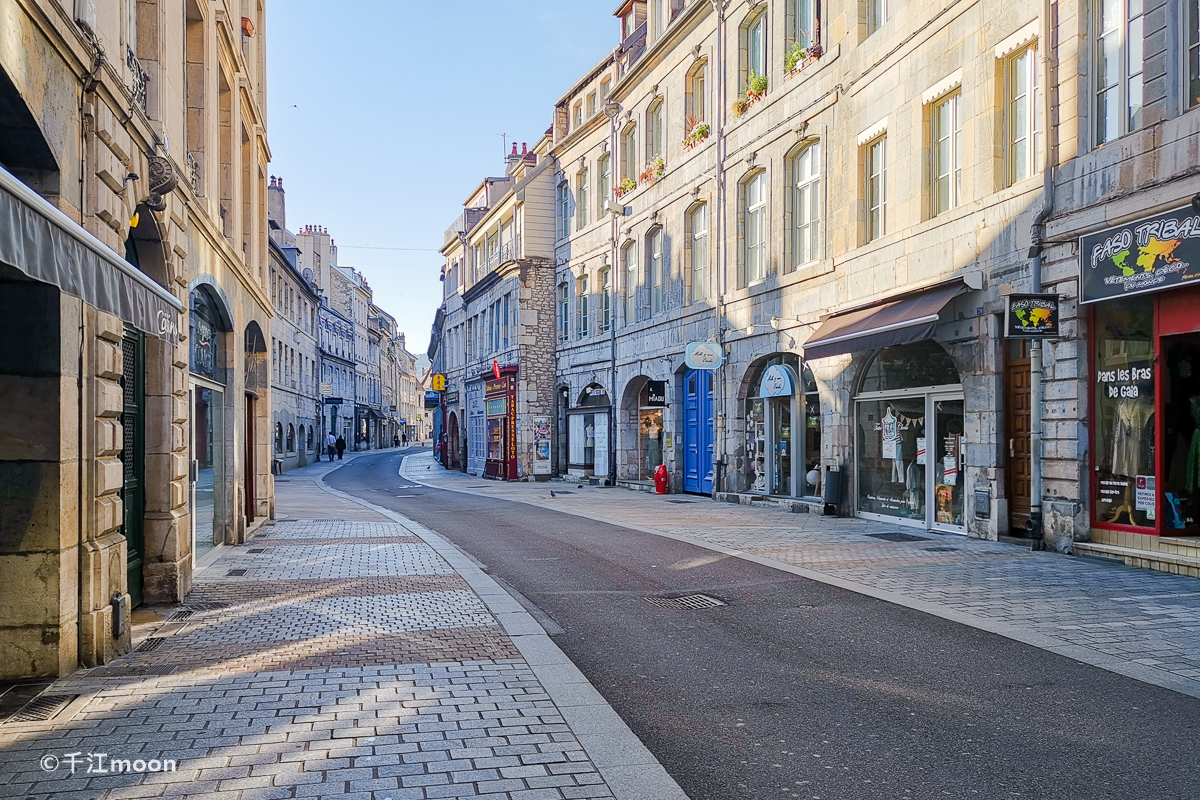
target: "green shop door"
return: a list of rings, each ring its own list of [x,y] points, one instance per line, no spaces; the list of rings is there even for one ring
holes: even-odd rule
[[[144,500],[145,458],[144,429],[145,385],[145,348],[143,334],[132,330],[124,338],[122,344],[123,366],[122,384],[123,388],[123,448],[120,455],[123,465],[123,531],[127,541],[128,590],[133,608],[138,606],[143,602]]]

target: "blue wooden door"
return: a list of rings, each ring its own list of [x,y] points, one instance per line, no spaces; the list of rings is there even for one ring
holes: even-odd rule
[[[684,416],[684,491],[708,494],[712,492],[714,429],[712,384],[712,372],[705,370],[691,370],[683,375]]]

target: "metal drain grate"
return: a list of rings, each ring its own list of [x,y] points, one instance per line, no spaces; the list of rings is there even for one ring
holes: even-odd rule
[[[14,724],[46,721],[52,719],[80,695],[40,695],[32,700],[2,723],[5,724]]]
[[[217,610],[221,610],[229,608],[231,604],[216,602],[198,602],[194,603],[187,603],[183,609],[190,612],[203,612]]]
[[[92,671],[87,677],[92,678],[135,677],[165,676],[173,674],[178,667],[161,665],[144,665],[140,666],[118,667],[107,668],[103,667]]]
[[[678,499],[669,499],[665,501],[669,503],[680,504],[692,504],[696,502],[692,500]]]
[[[196,613],[196,609],[187,608],[176,612],[169,616],[166,621],[171,622],[182,621],[190,618]]]
[[[903,533],[895,532],[888,532],[884,533],[872,533],[866,534],[867,536],[891,542],[901,543],[930,541],[930,539]]]
[[[643,598],[648,603],[659,608],[685,610],[697,610],[728,605],[717,598],[701,594],[694,594],[680,597],[647,597]]]
[[[247,552],[251,554],[264,554],[269,552],[269,548],[250,548]]]
[[[158,649],[165,642],[165,637],[154,637],[152,636],[143,641],[135,650],[135,652],[151,652]]]
[[[960,549],[956,547],[944,546],[936,546],[934,547],[923,548],[923,551],[928,552],[954,552]]]
[[[238,577],[245,576],[247,572],[247,569],[234,569],[230,570],[226,573],[226,577]]]

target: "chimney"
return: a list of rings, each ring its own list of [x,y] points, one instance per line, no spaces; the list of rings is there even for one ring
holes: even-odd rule
[[[268,192],[268,217],[275,220],[281,229],[286,229],[286,199],[281,179],[271,176]]]

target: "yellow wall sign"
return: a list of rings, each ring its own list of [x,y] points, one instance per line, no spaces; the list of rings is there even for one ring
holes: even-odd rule
[[[443,374],[436,374],[432,376],[432,390],[437,391],[444,391],[446,384],[446,376]]]

